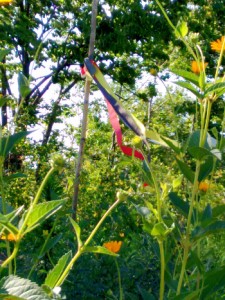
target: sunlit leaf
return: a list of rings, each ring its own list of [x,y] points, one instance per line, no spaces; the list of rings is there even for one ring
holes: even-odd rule
[[[199,92],[190,82],[182,81],[175,81],[177,82],[173,82],[183,88],[187,89],[188,90],[194,94],[198,99],[203,99],[204,96],[201,94]]]
[[[64,271],[67,266],[69,262],[72,258],[72,251],[69,251],[60,258],[58,262],[54,267],[53,269],[49,271],[46,277],[44,284],[50,287],[50,288],[54,288],[56,285],[60,277]]]
[[[65,200],[53,200],[55,201],[50,201],[43,203],[37,204],[31,213],[27,221],[27,227],[26,232],[33,230],[33,228],[39,225],[49,217],[60,209],[61,209],[64,204],[65,204]]]
[[[80,237],[81,233],[81,230],[78,224],[70,217],[71,218],[69,218],[72,225],[76,234],[78,246],[79,249],[82,245],[82,242]]]
[[[199,77],[195,74],[191,72],[180,69],[172,69],[171,72],[177,75],[182,77],[188,81],[192,82],[195,86],[199,87]]]

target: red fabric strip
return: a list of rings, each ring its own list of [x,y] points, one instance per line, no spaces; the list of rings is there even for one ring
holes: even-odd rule
[[[122,140],[123,139],[122,134],[121,128],[120,126],[118,117],[112,106],[107,99],[105,99],[107,104],[109,115],[110,122],[115,132],[116,136],[117,142],[121,150],[124,154],[129,156],[133,156],[141,160],[144,160],[144,158],[142,154],[138,151],[133,149],[133,148],[126,146],[123,145]]]

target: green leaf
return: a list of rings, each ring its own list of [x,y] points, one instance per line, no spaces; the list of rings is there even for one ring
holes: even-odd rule
[[[18,78],[18,82],[19,92],[22,98],[24,98],[29,94],[31,90],[29,86],[29,81],[25,75],[21,72],[19,72]]]
[[[18,228],[13,225],[9,220],[9,217],[8,217],[4,215],[0,214],[0,224],[3,225],[4,228],[8,230],[7,231],[16,235],[18,232]],[[11,213],[10,216],[11,218]]]
[[[191,147],[188,147],[188,151],[191,155],[193,157],[198,160],[204,160],[206,156],[212,156],[212,153],[207,149],[201,147],[195,146]]]
[[[175,153],[180,154],[181,151],[179,143],[175,141],[168,138],[169,137],[160,136],[163,141],[173,150],[174,150]]]
[[[188,29],[187,22],[183,21],[181,21],[181,23],[180,21],[176,27],[176,29],[175,33],[178,38],[181,37],[185,37],[188,33]]]
[[[199,77],[195,74],[194,73],[179,69],[172,69],[171,72],[177,75],[182,77],[188,81],[193,83],[195,86],[199,87]]]
[[[167,143],[163,141],[158,133],[152,130],[146,130],[146,138],[150,140],[152,142],[160,145],[166,147],[168,147]]]
[[[170,192],[168,195],[170,200],[175,207],[181,214],[187,218],[188,217],[189,209],[189,203],[185,201],[177,195],[178,194],[174,192]],[[196,219],[196,211],[194,208],[192,216],[191,220],[193,224]]]
[[[20,178],[25,178],[28,176],[22,173],[15,173],[7,176],[4,176],[3,178],[5,182],[10,182],[12,180]]]
[[[0,156],[2,156],[4,157],[9,153],[16,143],[17,143],[22,139],[31,133],[33,131],[28,131],[30,132],[22,132],[16,133],[12,135],[9,136],[5,136],[0,139]]]
[[[194,240],[196,240],[205,236],[211,235],[212,234],[216,234],[217,232],[224,231],[225,229],[225,221],[222,221],[218,220],[205,227],[198,227],[194,229],[192,236]]]
[[[200,169],[198,180],[200,182],[204,180],[211,172],[213,168],[214,162],[213,163],[213,158],[214,157],[210,156],[204,161],[205,162],[201,164]]]
[[[207,204],[207,205],[204,210],[201,217],[201,222],[203,222],[207,221],[208,222],[211,218],[212,220],[212,209],[210,205],[211,204]]]
[[[194,182],[194,172],[190,169],[188,165],[182,161],[176,158],[177,163],[180,170],[185,177],[192,183]]]
[[[83,253],[87,252],[96,253],[104,254],[112,256],[116,256],[115,257],[119,255],[115,253],[111,251],[110,252],[107,248],[100,246],[85,246],[82,250]]]
[[[45,293],[42,288],[37,285],[37,284],[30,281],[31,280],[21,278],[17,276],[11,275],[2,279],[1,283],[2,289],[5,293],[5,291],[10,295],[19,297],[20,298],[15,298],[13,299],[24,300],[50,300],[51,298],[46,294]]]
[[[212,298],[212,295],[216,293],[220,289],[225,287],[225,268],[224,266],[222,267],[212,271],[208,271],[205,275],[203,279],[204,284],[204,288],[202,290],[201,295],[201,299],[220,299],[218,298]]]
[[[4,59],[6,55],[7,55],[12,51],[8,49],[2,49],[4,50],[0,50],[0,62]]]
[[[225,82],[221,82],[219,83],[211,84],[210,87],[205,90],[204,97],[208,96],[211,93],[213,93],[221,89],[223,90],[219,92],[221,93],[222,91],[222,95],[225,91]]]
[[[164,224],[166,223],[160,222],[158,223],[156,223],[153,228],[151,232],[151,235],[159,238],[163,238],[167,236],[173,229],[172,227],[170,228],[169,228]]]
[[[195,90],[195,88],[190,82],[182,81],[175,81],[177,82],[173,82],[183,88],[187,89],[188,90],[194,94],[198,99],[203,99],[203,95],[200,94],[196,88]]]
[[[78,246],[79,249],[82,245],[83,244],[80,237],[81,231],[81,230],[78,224],[70,217],[69,218],[69,219],[73,227],[76,234]]]
[[[44,284],[50,287],[50,288],[54,288],[56,285],[59,279],[67,266],[69,262],[72,258],[72,251],[69,251],[60,258],[58,262],[54,267],[53,269],[49,271],[46,277]]]
[[[223,205],[219,205],[213,208],[212,210],[212,214],[213,218],[215,218],[223,214],[225,214],[225,204],[221,204]]]
[[[147,184],[152,185],[153,183],[153,181],[151,173],[149,164],[144,160],[142,164],[142,169],[144,180]]]
[[[200,140],[200,136],[201,132],[200,130],[196,130],[189,136],[188,141],[188,147],[199,147]],[[204,148],[209,149],[209,150],[216,147],[217,143],[216,139],[212,137],[209,133],[207,133],[206,140],[205,145],[204,143]]]
[[[65,200],[52,200],[54,201],[50,201],[43,203],[37,204],[34,208],[29,217],[27,221],[27,227],[26,232],[28,232],[32,230],[37,226],[39,225],[49,217],[57,211],[62,208],[62,207],[65,203]]]

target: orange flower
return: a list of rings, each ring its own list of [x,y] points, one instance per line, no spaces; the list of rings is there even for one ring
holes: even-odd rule
[[[120,250],[122,243],[122,241],[112,241],[110,242],[104,243],[104,247],[108,249],[110,251],[114,253],[120,252],[118,251]]]
[[[217,39],[217,40],[210,43],[211,45],[211,49],[215,51],[220,52],[223,46],[224,41],[225,37],[225,36],[222,36],[221,39]],[[225,51],[225,47],[224,46],[223,52]]]
[[[11,233],[7,234],[9,235],[4,235],[6,234],[1,235],[0,239],[3,240],[13,241],[17,241],[18,239],[18,235],[15,235]]]
[[[204,192],[208,192],[207,191],[209,188],[209,184],[205,181],[203,181],[199,183],[199,190]]]
[[[12,3],[12,0],[0,0],[0,6],[10,5],[8,4]]]
[[[192,61],[191,66],[192,71],[196,74],[198,74],[202,71],[204,71],[208,64],[209,63],[204,63],[204,66],[202,62]]]

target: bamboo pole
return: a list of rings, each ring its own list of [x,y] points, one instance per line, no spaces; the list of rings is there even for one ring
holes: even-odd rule
[[[82,167],[84,149],[86,138],[87,125],[89,100],[91,82],[86,76],[84,94],[83,113],[82,126],[81,137],[80,141],[78,157],[76,167],[76,171],[74,183],[74,190],[72,202],[72,217],[75,221],[76,219],[77,209],[78,203],[79,189],[80,179],[80,175]],[[96,22],[97,12],[98,0],[93,0],[92,5],[91,29],[89,44],[88,57],[92,57],[94,52],[94,48],[96,33]]]

